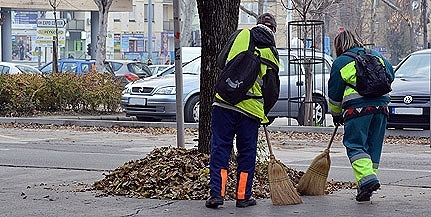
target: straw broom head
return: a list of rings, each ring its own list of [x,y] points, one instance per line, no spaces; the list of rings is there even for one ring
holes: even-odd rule
[[[270,159],[268,167],[268,178],[271,198],[273,205],[287,205],[298,204],[302,203],[302,200],[283,167],[280,162],[275,159],[274,155],[270,155]]]
[[[329,149],[325,149],[322,153],[315,157],[315,158],[309,167],[306,172],[301,178],[298,183],[297,188],[298,192],[304,195],[324,195],[327,183],[327,179],[331,163],[329,153]]]

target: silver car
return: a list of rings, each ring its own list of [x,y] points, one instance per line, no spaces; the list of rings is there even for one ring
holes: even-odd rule
[[[122,93],[121,104],[127,116],[136,116],[137,119],[143,121],[160,121],[163,119],[175,119],[176,113],[176,100],[175,77],[174,73],[169,73],[169,74],[147,80],[139,80],[129,84]],[[183,83],[184,103],[185,107],[184,114],[184,118],[186,122],[198,122],[199,118],[199,93],[200,85],[199,81],[201,63],[199,58],[183,66]]]
[[[299,125],[304,125],[305,103],[312,103],[313,117],[313,124],[318,125],[323,125],[325,120],[325,115],[329,112],[327,92],[327,85],[333,60],[331,57],[316,50],[310,49],[305,50],[301,49],[278,49],[280,62],[279,74],[280,80],[280,90],[279,99],[269,113],[268,117],[271,123],[275,118],[282,117],[287,117],[296,119]],[[312,75],[311,79],[312,83],[311,89],[312,91],[312,100],[308,102],[305,102],[306,88],[305,72],[311,71]]]
[[[139,61],[125,60],[106,60],[111,66],[114,71],[115,76],[123,76],[126,74],[131,73],[136,75],[140,78],[143,78],[151,76],[151,71],[148,66],[144,63],[138,62]]]
[[[163,119],[175,119],[176,113],[175,77],[173,73],[163,76],[147,80],[140,80],[128,85],[122,94],[121,105],[127,116],[136,116],[138,120],[147,121],[160,121]],[[271,111],[268,115],[271,122],[278,117],[289,117],[297,119],[300,124],[304,123],[303,116],[305,91],[304,66],[300,60],[308,58],[299,58],[296,50],[279,49],[280,59],[280,77],[281,87],[279,99]],[[318,61],[309,65],[314,74],[313,79],[313,101],[314,121],[322,125],[325,119],[325,115],[328,111],[327,98],[326,94],[327,90],[326,86],[332,64],[332,58],[319,52],[311,51],[307,51],[305,55],[316,55]],[[184,118],[186,122],[198,122],[199,118],[199,114],[200,72],[201,64],[200,57],[183,66],[183,88]],[[291,63],[289,64],[288,58],[289,54]],[[300,64],[291,64],[296,62]]]

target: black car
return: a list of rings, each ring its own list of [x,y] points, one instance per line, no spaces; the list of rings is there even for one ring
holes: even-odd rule
[[[392,85],[392,91],[390,92],[391,100],[389,106],[390,113],[387,126],[391,128],[401,129],[406,128],[413,128],[430,129],[430,85],[431,63],[431,49],[427,49],[425,50],[417,51],[410,54],[398,65],[395,71],[395,79]]]

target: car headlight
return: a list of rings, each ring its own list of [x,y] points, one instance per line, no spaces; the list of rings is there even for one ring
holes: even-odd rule
[[[164,87],[159,89],[154,93],[156,94],[167,95],[171,95],[176,94],[176,88],[171,86],[169,87]]]

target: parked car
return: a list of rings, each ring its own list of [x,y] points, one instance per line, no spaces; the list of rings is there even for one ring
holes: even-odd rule
[[[95,70],[95,60],[74,59],[70,58],[71,59],[60,59],[58,62],[58,67],[60,72],[72,72],[78,74],[76,75],[81,75],[88,72]],[[104,72],[113,75],[114,81],[120,83],[124,86],[131,82],[140,79],[136,74],[132,73],[121,74],[121,73],[116,74],[109,63],[105,61],[104,66]],[[46,64],[40,68],[43,74],[50,74],[52,71],[52,66],[53,68],[52,62]]]
[[[139,80],[128,85],[122,94],[121,105],[127,116],[136,116],[138,120],[147,121],[159,121],[163,119],[175,119],[176,113],[175,75],[171,72],[166,75],[153,78],[149,80]],[[304,123],[303,115],[304,111],[304,98],[305,94],[304,73],[304,67],[300,64],[289,64],[289,61],[299,60],[296,55],[298,50],[292,50],[282,49],[279,50],[280,58],[280,76],[281,88],[279,100],[270,112],[268,116],[272,122],[276,117],[289,117],[296,118],[300,124]],[[201,65],[200,58],[197,58],[183,66],[183,88],[184,118],[186,122],[198,122],[199,118],[200,71]],[[328,111],[326,92],[326,86],[332,64],[332,58],[319,52],[318,51],[317,57],[323,64],[313,64],[312,69],[315,73],[314,82],[315,89],[313,91],[313,109],[315,122],[322,124],[325,119],[325,115]],[[287,58],[290,52],[291,57]],[[307,54],[312,54],[307,51]]]
[[[71,59],[59,59],[58,62],[58,68],[60,72],[73,72],[77,74],[78,75],[95,70],[95,60],[79,59],[75,59],[69,58]],[[46,74],[50,74],[52,72],[53,68],[53,62],[50,62],[40,67],[40,71],[41,71]],[[105,62],[104,67],[104,72],[105,72],[113,74],[113,71],[109,63]]]
[[[181,56],[182,62],[189,62],[196,58],[201,56],[201,47],[182,47],[181,50]]]
[[[167,67],[166,68],[162,70],[157,72],[157,73],[152,75],[152,76],[146,78],[143,80],[148,80],[154,78],[161,77],[166,75],[173,74],[175,71],[175,64],[171,65],[167,65]],[[197,57],[196,57],[190,61],[183,62],[182,65],[183,67],[190,62],[197,60],[195,59],[200,59],[200,56],[199,56]]]
[[[415,128],[430,129],[430,84],[431,62],[431,49],[425,49],[427,50],[416,51],[407,56],[402,62],[398,64],[395,73],[395,79],[392,85],[392,90],[390,93],[391,100],[389,106],[389,110],[390,112],[387,125],[388,128],[394,128],[398,129],[407,128]]]
[[[137,119],[141,121],[160,121],[163,119],[175,119],[176,113],[175,75],[171,72],[166,75],[152,78],[148,80],[139,80],[126,86],[126,87],[122,94],[121,104],[127,116],[136,116]],[[186,122],[198,122],[199,106],[199,90],[200,58],[199,58],[183,67],[183,86],[185,111],[184,112]],[[171,67],[172,72],[175,67]]]
[[[0,62],[0,74],[41,74],[43,73],[36,68],[35,67],[19,63],[9,62]]]
[[[116,76],[119,76],[127,74],[132,73],[138,76],[139,78],[143,78],[148,77],[152,75],[151,71],[148,66],[144,63],[136,61],[130,60],[106,60],[106,62],[110,64]]]
[[[151,72],[151,75],[154,75],[162,71],[171,66],[172,65],[150,65],[148,66]]]

